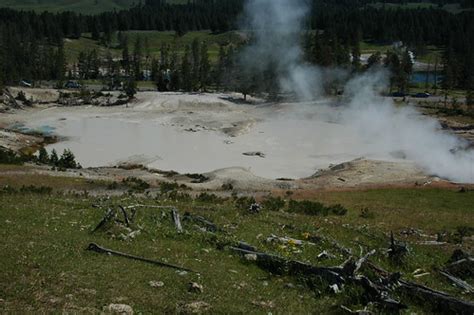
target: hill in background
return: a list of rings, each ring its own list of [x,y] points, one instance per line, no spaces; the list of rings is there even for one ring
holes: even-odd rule
[[[49,12],[72,11],[88,14],[93,14],[108,11],[126,9],[131,7],[137,1],[133,0],[0,0],[0,7],[8,7],[13,9],[22,10],[51,11]]]

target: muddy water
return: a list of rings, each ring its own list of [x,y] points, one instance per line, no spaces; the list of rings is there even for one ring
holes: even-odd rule
[[[161,170],[172,170],[182,173],[204,173],[218,169],[238,166],[247,168],[254,174],[267,178],[300,178],[312,175],[319,169],[361,157],[388,160],[392,158],[389,152],[374,151],[370,144],[359,138],[354,131],[333,121],[337,111],[312,114],[293,112],[292,116],[277,114],[271,110],[264,114],[258,113],[262,119],[247,132],[237,137],[230,137],[221,132],[203,130],[196,132],[185,131],[186,128],[166,124],[165,120],[147,115],[132,119],[122,115],[68,115],[68,119],[59,119],[57,115],[45,116],[29,125],[53,127],[56,134],[66,137],[66,140],[46,147],[50,151],[55,148],[59,153],[66,148],[70,148],[84,167],[110,166],[125,161],[143,164]],[[265,157],[243,155],[244,152],[264,152]]]

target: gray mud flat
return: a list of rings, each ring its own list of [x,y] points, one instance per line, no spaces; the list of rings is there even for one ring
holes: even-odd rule
[[[172,170],[182,173],[204,173],[219,169],[242,167],[258,176],[266,178],[305,178],[329,166],[362,157],[383,160],[397,160],[390,151],[380,150],[378,146],[361,138],[349,127],[338,123],[338,109],[324,105],[293,104],[258,106],[238,105],[207,96],[199,101],[194,100],[187,103],[183,100],[187,96],[158,97],[149,95],[131,108],[120,107],[111,109],[95,108],[61,108],[49,109],[35,114],[26,121],[26,125],[31,127],[48,126],[54,128],[56,134],[65,137],[64,141],[48,146],[48,150],[56,149],[59,153],[66,148],[71,149],[84,167],[112,166],[121,163],[135,163],[162,170]],[[247,152],[262,152],[266,158],[247,156]],[[231,135],[226,131],[233,129]]]

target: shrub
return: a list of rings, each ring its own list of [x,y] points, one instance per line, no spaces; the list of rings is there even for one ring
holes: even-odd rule
[[[366,219],[374,218],[375,217],[374,213],[373,213],[367,208],[362,208],[360,212],[360,215],[359,216]]]
[[[274,197],[270,196],[266,198],[262,203],[263,208],[272,211],[278,211],[282,209],[286,206],[286,202],[280,197]]]
[[[345,207],[339,204],[328,207],[330,211],[330,212],[335,215],[342,216],[346,215],[348,211]]]
[[[254,197],[247,197],[243,196],[243,197],[236,198],[234,202],[237,209],[242,210],[247,210],[249,209],[251,205],[256,203],[256,201]]]
[[[290,200],[289,205],[289,211],[291,212],[309,215],[328,215],[329,213],[329,209],[322,204],[323,203],[308,201],[309,200],[300,201]]]
[[[164,182],[160,184],[160,189],[163,194],[176,190],[177,190],[181,187],[175,182],[172,183]]]
[[[130,190],[137,192],[142,192],[151,187],[150,186],[147,182],[146,182],[141,179],[134,177],[128,177],[122,181]]]
[[[205,203],[220,203],[224,201],[226,199],[221,198],[214,194],[202,193],[195,198],[196,202],[197,201]]]

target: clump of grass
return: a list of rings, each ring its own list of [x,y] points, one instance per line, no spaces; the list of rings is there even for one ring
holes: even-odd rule
[[[221,203],[225,201],[227,199],[223,198],[222,198],[214,194],[204,193],[200,193],[195,199],[195,201],[206,203]]]
[[[360,212],[359,216],[362,218],[367,219],[371,219],[375,217],[375,214],[369,210],[369,209],[365,207],[360,210]]]
[[[144,192],[145,190],[150,188],[150,185],[146,182],[141,179],[134,177],[128,177],[124,179],[123,179],[122,183],[126,185],[131,191],[136,192]]]
[[[164,182],[160,184],[160,190],[162,194],[165,194],[171,192],[175,190],[177,190],[181,187],[175,182],[170,183],[166,182]]]
[[[285,208],[286,204],[285,200],[280,197],[276,197],[268,196],[262,203],[262,205],[264,209],[272,211],[279,211]]]
[[[331,214],[336,215],[342,216],[346,214],[348,210],[340,204],[332,206],[326,206],[320,202],[316,202],[307,200],[300,201],[290,200],[289,205],[289,212],[309,215],[322,216],[326,216]]]
[[[329,206],[328,208],[330,212],[331,213],[338,216],[343,216],[347,214],[348,210],[343,206],[339,204],[335,204],[337,205]]]
[[[17,189],[7,185],[0,189],[0,194],[23,194],[27,193],[36,194],[43,194],[47,195],[51,194],[54,190],[50,187],[46,186],[37,186],[31,185],[25,186],[24,184],[21,188]]]
[[[235,197],[234,199],[234,203],[235,207],[239,210],[248,210],[251,206],[251,205],[256,203],[256,201],[254,197],[249,197],[243,196],[241,197]]]

